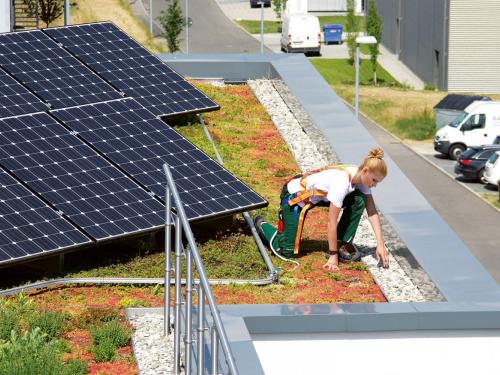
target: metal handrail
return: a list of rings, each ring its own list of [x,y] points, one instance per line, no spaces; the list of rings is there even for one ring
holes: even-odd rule
[[[166,162],[163,166],[167,181],[166,196],[171,195],[176,210],[175,227],[175,253],[176,257],[175,268],[175,274],[176,282],[175,293],[174,346],[174,371],[177,375],[180,370],[180,310],[181,306],[180,295],[181,290],[180,285],[181,270],[180,261],[182,242],[182,232],[184,232],[188,245],[185,250],[186,254],[187,283],[192,284],[191,257],[199,274],[199,284],[203,292],[201,298],[206,298],[213,322],[213,328],[217,332],[213,336],[217,337],[223,351],[230,374],[237,375],[238,373],[233,354],[229,345],[228,338],[213,295],[210,286],[203,263],[199,254],[195,240],[185,211],[169,166]],[[187,308],[185,316],[186,322],[186,336],[192,332],[191,297],[191,284],[190,286],[186,304]],[[191,359],[192,337],[186,337],[185,374],[191,374]],[[172,203],[170,199],[166,199],[166,231],[170,231],[172,226],[171,215]],[[172,244],[167,240],[166,245],[166,258],[170,258]],[[170,302],[165,305],[165,321],[170,314]],[[170,269],[166,267],[165,281],[170,280]],[[212,357],[212,363],[217,362],[217,358]],[[203,310],[197,312],[202,315]]]

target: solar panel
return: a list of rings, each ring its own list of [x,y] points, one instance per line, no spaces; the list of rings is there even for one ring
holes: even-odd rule
[[[25,87],[19,83],[12,77],[7,74],[4,70],[0,68],[0,118],[14,116],[29,113],[33,113],[47,110],[47,106],[39,99],[34,95]]]
[[[12,118],[0,119],[0,164],[10,171],[30,188],[68,217],[72,222],[82,229],[94,239],[98,240],[151,229],[162,225],[164,206],[152,197],[143,189],[60,124],[47,113],[39,113]]]
[[[77,133],[85,140],[139,182],[159,197],[163,197],[165,189],[165,178],[162,168],[163,163],[167,162],[171,168],[188,216],[192,220],[204,218],[266,206],[266,201],[191,143],[148,110],[131,98],[127,98],[108,102],[52,111],[53,115]]]
[[[117,88],[136,100],[156,115],[170,115],[199,112],[219,109],[219,106],[188,82],[181,76],[113,24],[108,22],[47,29],[43,30],[96,72]]]
[[[64,218],[60,216],[52,209],[2,169],[0,167],[0,264],[16,259],[25,258],[41,253],[55,251],[91,242],[89,238],[78,230]]]
[[[54,108],[59,108],[115,99],[123,96],[119,92],[74,57],[44,33],[39,30],[0,34],[0,65],[18,80]]]

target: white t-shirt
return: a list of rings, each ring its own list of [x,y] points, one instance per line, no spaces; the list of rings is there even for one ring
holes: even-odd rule
[[[313,190],[315,189],[327,192],[327,196],[317,196],[309,198],[312,204],[316,204],[322,201],[325,202],[332,202],[337,208],[342,208],[343,200],[347,195],[357,189],[366,195],[371,195],[371,189],[365,187],[361,184],[352,185],[349,180],[348,172],[340,169],[326,169],[322,171],[312,174],[306,178],[306,190]],[[287,186],[288,190],[291,194],[295,193],[301,190],[300,182],[301,178],[297,178],[290,181]],[[345,166],[353,178],[359,167],[354,166]],[[305,202],[300,202],[299,205],[303,206]]]

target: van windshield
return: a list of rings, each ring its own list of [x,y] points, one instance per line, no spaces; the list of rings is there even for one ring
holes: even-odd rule
[[[459,126],[468,114],[466,111],[462,112],[453,119],[448,125],[455,128]]]

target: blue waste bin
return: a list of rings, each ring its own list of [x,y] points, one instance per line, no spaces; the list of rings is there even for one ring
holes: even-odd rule
[[[328,24],[323,26],[324,39],[324,43],[328,45],[331,41],[338,44],[342,44],[342,31],[343,27],[342,24]]]

